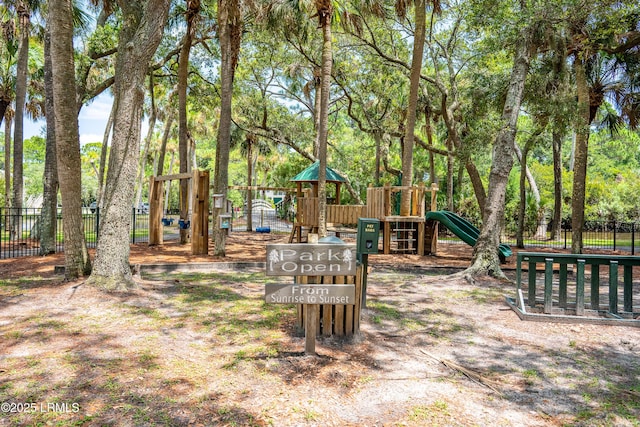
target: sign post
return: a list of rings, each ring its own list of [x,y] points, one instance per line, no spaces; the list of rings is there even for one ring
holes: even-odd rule
[[[279,244],[267,245],[266,276],[344,276],[356,274],[356,254],[354,245],[336,244]],[[305,305],[305,355],[315,355],[316,333],[316,327],[318,320],[319,304],[332,304],[355,305],[355,284],[305,284],[295,283],[291,285],[275,284],[266,284],[265,289],[265,301],[269,303],[300,304]]]

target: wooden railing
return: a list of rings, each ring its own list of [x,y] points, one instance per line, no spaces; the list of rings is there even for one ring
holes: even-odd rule
[[[431,193],[430,210],[436,210],[436,196],[438,189],[437,184],[433,184],[431,188],[427,189],[422,183],[421,185],[407,187],[387,185],[383,187],[369,187],[367,190],[367,205],[366,216],[370,218],[376,218],[383,221],[386,217],[392,216],[398,214],[393,212],[394,202],[394,197],[403,191],[410,191],[411,204],[409,216],[421,217],[425,217],[425,197],[427,192]]]
[[[564,313],[575,310],[576,315],[581,316],[585,315],[585,308],[602,313],[609,317],[624,319],[633,318],[639,313],[634,313],[633,294],[633,267],[640,266],[640,257],[632,256],[599,255],[591,254],[567,254],[519,252],[517,258],[516,282],[521,306],[524,310],[525,302],[522,298],[522,285],[523,265],[528,266],[528,297],[526,303],[530,309],[535,309],[538,301],[543,304],[541,311],[545,314],[551,314],[557,308]],[[600,282],[600,265],[608,266],[608,305],[600,306],[601,287]],[[541,299],[537,300],[537,264],[542,264],[544,268],[544,278],[543,295]],[[585,303],[585,273],[588,265],[590,272],[589,303]],[[557,265],[558,276],[556,298],[554,298],[554,264]],[[622,299],[619,294],[619,270],[621,266],[623,272]],[[571,284],[568,279],[568,268],[571,264],[575,273]],[[573,301],[569,302],[568,291],[570,287]],[[623,308],[619,310],[620,300]],[[636,310],[640,303],[636,302]]]
[[[353,224],[357,224],[359,218],[365,216],[366,210],[366,205],[327,205],[326,216],[326,223]],[[318,197],[303,197],[298,200],[299,205],[299,213],[298,224],[307,227],[314,227],[318,225]]]

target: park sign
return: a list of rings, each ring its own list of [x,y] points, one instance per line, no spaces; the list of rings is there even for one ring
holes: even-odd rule
[[[318,243],[320,244],[275,244],[267,245],[266,276],[347,276],[356,274],[356,249],[354,245]]]
[[[265,293],[265,302],[270,303],[293,304],[328,304],[355,305],[355,286],[352,284],[266,284]]]

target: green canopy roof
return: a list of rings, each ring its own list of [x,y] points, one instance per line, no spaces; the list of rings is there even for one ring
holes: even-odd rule
[[[310,166],[301,172],[289,181],[298,182],[318,182],[319,161],[316,161]],[[327,166],[326,169],[326,182],[346,182],[346,179],[340,175],[334,170]]]

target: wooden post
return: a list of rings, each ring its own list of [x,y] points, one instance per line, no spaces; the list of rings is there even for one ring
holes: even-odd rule
[[[315,347],[316,341],[316,329],[318,318],[319,305],[315,304],[307,304],[305,307],[305,354],[310,355],[315,355],[316,353]]]
[[[208,254],[209,227],[209,171],[201,171],[195,170],[193,173],[192,183],[193,187],[192,226],[192,243],[191,241],[192,254],[197,255],[204,255]]]
[[[567,264],[561,263],[559,266],[559,307],[563,308],[567,308]]]
[[[150,179],[149,194],[149,245],[163,245],[163,227],[161,219],[162,219],[163,208],[162,204],[163,186],[163,182],[152,176]]]
[[[632,265],[624,265],[624,286],[623,303],[625,312],[633,312],[633,288]]]
[[[535,307],[536,303],[536,264],[533,260],[528,263],[528,298],[529,306],[533,308]]]
[[[590,294],[591,310],[599,310],[599,304],[600,306],[599,298],[600,276],[600,266],[597,264],[591,264],[591,275],[590,288],[591,296]]]
[[[585,260],[579,259],[577,261],[576,284],[576,315],[580,316],[584,315],[584,284]]]
[[[618,314],[618,261],[613,261],[613,259],[610,263],[609,280],[609,312],[613,314]]]
[[[553,259],[548,257],[545,261],[544,298],[544,314],[550,314],[552,310],[552,295],[553,273]]]

